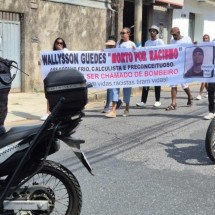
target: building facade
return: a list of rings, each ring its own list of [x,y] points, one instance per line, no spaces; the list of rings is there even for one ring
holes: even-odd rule
[[[171,27],[176,26],[180,28],[182,35],[189,36],[191,37],[193,41],[202,41],[203,34],[209,34],[212,40],[215,38],[215,32],[213,28],[215,24],[215,15],[214,11],[215,5],[215,0],[125,0],[124,2],[123,25],[133,28],[133,37],[132,39],[136,42],[142,42],[143,45],[148,38],[149,38],[148,29],[153,24],[157,25],[160,29],[160,33],[159,37],[163,39],[166,44],[168,44],[170,40],[171,36],[169,33]],[[135,28],[142,28],[138,31],[135,31]],[[142,23],[142,25],[138,27],[138,23]],[[138,10],[141,6],[141,12]]]
[[[215,0],[15,0],[0,0],[0,56],[17,61],[22,70],[30,76],[26,76],[18,71],[12,86],[12,92],[33,92],[43,90],[43,83],[41,75],[41,70],[38,64],[40,51],[48,50],[52,50],[54,40],[59,36],[65,39],[68,49],[76,51],[91,50],[100,50],[104,48],[104,43],[109,35],[114,35],[119,39],[119,34],[123,26],[132,28],[132,34],[131,38],[134,42],[144,44],[149,37],[148,28],[152,25],[157,25],[160,30],[159,37],[163,39],[166,44],[168,44],[171,36],[169,32],[172,26],[178,26],[184,36],[189,35],[195,41],[201,41],[203,34],[208,33],[213,40],[215,36],[213,29],[215,22],[215,13],[212,12],[215,5]],[[13,73],[17,72],[13,69]]]
[[[211,40],[215,38],[215,33],[214,29],[215,23],[215,15],[214,11],[215,7],[215,0],[184,0],[184,6],[182,9],[174,10],[173,13],[173,26],[178,26],[183,34],[181,35],[190,36],[194,42],[195,41],[201,42],[202,40],[202,36],[205,34],[209,34],[211,38]]]
[[[22,92],[39,91],[43,90],[43,82],[41,76],[40,66],[38,65],[39,57],[39,52],[42,50],[52,50],[54,40],[59,36],[64,38],[69,50],[101,50],[104,46],[108,34],[112,34],[112,14],[111,1],[107,0],[83,0],[81,1],[75,0],[0,0],[0,37],[1,41],[0,52],[0,56],[13,60],[16,60],[23,71],[30,75],[28,76],[22,74],[18,71],[14,83],[13,81],[12,90],[14,92]],[[16,72],[14,69],[12,73]]]
[[[156,25],[160,28],[160,33],[159,37],[164,40],[165,43],[168,43],[169,39],[169,30],[172,25],[172,19],[173,11],[176,9],[182,8],[184,4],[184,0],[129,0],[124,0],[124,4],[123,25],[133,28],[133,35],[134,35],[132,39],[136,42],[140,42],[144,45],[145,41],[149,38],[148,29],[151,25]]]

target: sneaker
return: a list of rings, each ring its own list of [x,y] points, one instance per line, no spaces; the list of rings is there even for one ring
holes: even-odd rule
[[[215,116],[215,114],[210,112],[208,115],[204,116],[204,119],[209,120],[214,118]]]
[[[109,113],[105,115],[105,117],[110,118],[116,118],[116,113],[115,113],[113,111],[109,112]]]
[[[141,107],[145,107],[145,103],[143,102],[139,102],[141,103],[136,103],[136,106]]]
[[[116,109],[120,109],[121,108],[123,103],[121,99],[119,99],[117,103],[117,105]]]
[[[129,116],[129,111],[125,110],[122,116],[125,117]]]
[[[206,92],[205,97],[206,98],[208,98],[208,92]]]
[[[154,107],[158,107],[161,106],[161,102],[157,101],[154,103]]]
[[[202,98],[203,97],[199,94],[196,98],[196,100],[201,100]]]
[[[109,107],[105,107],[102,111],[102,113],[109,113],[110,111]]]
[[[49,114],[47,114],[45,115],[40,118],[42,120],[40,121],[44,121],[48,118]]]

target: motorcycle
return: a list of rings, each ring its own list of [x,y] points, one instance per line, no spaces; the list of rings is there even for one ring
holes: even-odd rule
[[[56,153],[60,148],[60,144],[64,143],[71,147],[75,154],[90,173],[92,174],[92,169],[84,154],[80,149],[80,145],[86,141],[72,137],[84,115],[83,109],[87,101],[87,85],[81,73],[74,70],[76,82],[81,79],[83,83],[63,83],[69,81],[68,72],[70,77],[72,75],[66,70],[58,72],[52,72],[51,78],[47,79],[48,83],[44,81],[46,97],[50,104],[51,113],[44,123],[41,125],[21,126],[12,128],[0,137],[0,215],[55,215],[77,215],[81,213],[82,199],[82,195],[80,185],[73,173],[61,164],[47,159],[48,155]],[[78,105],[74,101],[74,95],[78,93]],[[62,79],[58,77],[58,73],[62,73]],[[82,90],[82,99],[80,99],[80,93]],[[59,85],[59,80],[64,84]],[[57,85],[55,80],[58,79]]]
[[[206,152],[211,161],[215,162],[215,117],[210,123],[208,128],[207,131],[205,141],[205,146]]]

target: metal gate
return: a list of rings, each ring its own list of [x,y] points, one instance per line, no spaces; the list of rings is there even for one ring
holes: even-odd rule
[[[0,46],[0,56],[7,59],[16,61],[17,62],[19,67],[21,66],[20,53],[21,55],[20,48],[20,42],[21,38],[20,27],[20,14],[4,12],[0,12],[0,41],[1,39]],[[21,73],[18,71],[12,85],[12,90],[15,92],[20,92],[21,90]],[[12,74],[16,73],[16,69],[12,68]]]

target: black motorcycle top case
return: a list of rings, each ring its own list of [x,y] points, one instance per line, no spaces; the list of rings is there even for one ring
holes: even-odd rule
[[[49,103],[50,108],[50,112],[52,110],[60,99],[62,97],[66,98],[60,110],[57,114],[58,117],[62,117],[74,115],[83,110],[85,106],[87,103],[87,94],[88,92],[86,84],[86,79],[85,79],[83,74],[77,70],[75,69],[66,69],[62,70],[59,70],[51,71],[44,80],[45,95]]]

